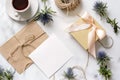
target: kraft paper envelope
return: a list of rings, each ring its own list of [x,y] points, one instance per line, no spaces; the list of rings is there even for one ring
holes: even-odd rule
[[[33,62],[28,56],[31,52],[37,48],[43,41],[47,39],[48,36],[47,35],[40,27],[36,22],[32,22],[34,23],[30,23],[26,25],[23,29],[16,34],[9,40],[3,45],[0,47],[0,51],[4,58],[7,59],[8,62],[16,69],[18,73],[22,73],[26,68],[30,66]]]
[[[72,56],[71,52],[67,49],[64,45],[55,35],[50,35],[52,36],[48,36],[50,37],[42,43],[36,50],[32,52],[29,56],[33,61],[40,69],[45,75],[49,78],[63,66]]]
[[[81,44],[81,45],[86,51],[88,48],[88,34],[91,29],[91,26],[90,28],[82,30],[70,32],[70,33],[76,41],[80,44]],[[81,25],[86,23],[81,17],[80,19],[76,21],[76,22],[71,25],[71,26],[77,24],[77,25]],[[99,28],[103,30],[104,30],[99,23],[95,20],[94,21],[95,25]],[[98,40],[98,37],[96,35],[96,40]]]

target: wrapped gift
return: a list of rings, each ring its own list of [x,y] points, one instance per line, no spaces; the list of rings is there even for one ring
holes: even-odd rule
[[[97,21],[93,19],[93,18],[90,14],[89,15],[86,11],[83,16],[80,17],[80,19],[70,26],[68,29],[69,32],[78,43],[80,43],[82,47],[86,50],[88,50],[88,51],[92,56],[96,58],[95,43],[96,41],[100,39],[100,40],[104,38],[106,36],[106,32],[105,31],[101,26],[102,25],[99,25]]]
[[[16,69],[18,73],[21,73],[33,63],[33,61],[28,57],[30,53],[38,47],[43,41],[47,39],[48,35],[47,36],[46,32],[44,32],[36,22],[32,22],[34,23],[30,23],[25,26],[21,31],[16,34],[9,40],[3,45],[0,47],[0,51],[4,58]]]

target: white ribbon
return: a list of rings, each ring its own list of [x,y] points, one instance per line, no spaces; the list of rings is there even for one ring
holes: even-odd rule
[[[100,40],[104,38],[106,36],[106,32],[102,29],[98,28],[96,24],[94,22],[94,18],[93,20],[92,16],[90,16],[86,11],[82,17],[81,17],[84,22],[85,20],[85,23],[80,25],[79,24],[75,24],[68,28],[68,31],[71,32],[82,30],[87,29],[91,27],[91,29],[93,30],[89,31],[88,36],[88,51],[95,59],[96,57],[96,53],[95,46],[96,36],[97,36],[99,40],[100,38]]]

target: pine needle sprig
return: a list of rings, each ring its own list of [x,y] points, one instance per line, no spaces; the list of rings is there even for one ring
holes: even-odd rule
[[[94,9],[93,10],[99,15],[100,15],[101,18],[105,18],[107,23],[109,23],[113,28],[115,33],[119,32],[118,31],[118,29],[120,29],[119,25],[118,27],[118,21],[117,23],[115,17],[113,20],[108,17],[107,10],[108,6],[107,8],[107,3],[103,3],[102,1],[97,1],[94,6]]]

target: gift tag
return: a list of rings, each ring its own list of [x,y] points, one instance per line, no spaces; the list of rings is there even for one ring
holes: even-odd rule
[[[33,61],[40,69],[45,75],[49,78],[63,66],[72,56],[71,52],[67,49],[64,45],[55,35],[50,35],[52,36],[48,36],[50,37],[42,43],[37,49],[32,52],[29,56]]]

